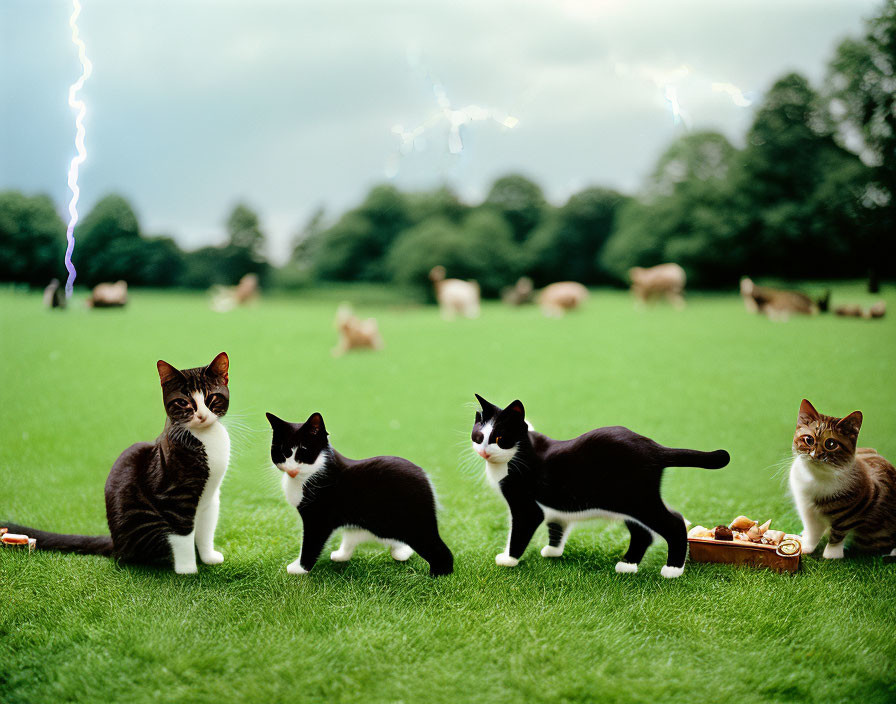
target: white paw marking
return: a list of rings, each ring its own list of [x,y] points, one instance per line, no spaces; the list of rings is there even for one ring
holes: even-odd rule
[[[190,565],[175,565],[174,571],[178,574],[194,574],[198,573],[197,565],[194,563]]]
[[[825,548],[823,552],[823,557],[827,559],[842,559],[844,556],[844,547],[842,543],[834,545],[829,543]]]
[[[301,565],[298,559],[286,566],[286,571],[290,574],[300,575],[309,573]]]
[[[519,560],[516,558],[514,558],[507,553],[501,553],[496,556],[495,561],[497,565],[501,566],[510,567],[514,567],[518,565]]]
[[[352,553],[341,551],[343,550],[335,550],[330,553],[330,560],[337,562],[343,562],[347,561],[352,557]]]
[[[213,549],[212,551],[200,556],[200,558],[204,564],[211,565],[217,565],[223,563],[224,557],[222,553]]]
[[[618,561],[615,566],[615,571],[618,573],[637,573],[638,569],[638,565],[634,563],[630,563],[622,561]]]
[[[544,557],[558,557],[562,556],[563,552],[563,548],[549,545],[545,545],[541,550],[541,555]]]
[[[661,569],[661,575],[665,578],[675,578],[680,577],[683,573],[685,567],[676,567],[668,565],[664,565]]]
[[[413,549],[405,544],[392,547],[391,552],[391,556],[397,561],[407,561],[413,554]]]

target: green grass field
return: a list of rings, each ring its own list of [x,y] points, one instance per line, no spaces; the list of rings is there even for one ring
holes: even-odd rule
[[[134,292],[127,311],[44,311],[38,295],[0,290],[0,517],[63,532],[104,533],[103,483],[114,458],[131,443],[157,437],[165,420],[154,362],[161,357],[181,368],[208,363],[221,349],[230,354],[232,462],[224,484],[217,542],[226,562],[189,578],[150,569],[120,567],[105,558],[0,550],[0,703],[277,701],[450,702],[893,702],[896,698],[896,565],[853,554],[836,563],[809,556],[796,576],[690,563],[677,581],[660,578],[666,544],[656,542],[636,575],[617,575],[612,568],[627,546],[627,530],[619,524],[592,521],[572,532],[564,557],[548,561],[537,553],[547,538],[543,527],[515,570],[494,565],[506,537],[507,508],[488,486],[468,444],[476,392],[502,405],[519,396],[536,428],[556,438],[570,437],[597,426],[622,423],[665,444],[731,451],[733,463],[722,471],[679,468],[667,470],[663,496],[692,522],[711,526],[743,513],[792,532],[801,528],[786,491],[786,472],[798,404],[805,395],[825,413],[865,412],[860,441],[896,460],[896,293],[884,294],[891,312],[883,321],[844,320],[828,316],[777,323],[746,314],[738,296],[694,295],[682,313],[663,306],[637,313],[625,293],[596,291],[583,311],[560,320],[544,319],[535,308],[512,310],[488,303],[477,321],[443,322],[434,307],[392,305],[386,297],[359,311],[378,316],[386,350],[332,359],[334,305],[347,293],[266,299],[253,309],[215,315],[203,296]],[[268,457],[269,433],[264,411],[300,421],[316,410],[323,412],[334,446],[348,456],[403,455],[428,470],[441,497],[440,532],[455,554],[456,574],[433,581],[420,557],[396,564],[382,548],[362,547],[348,564],[322,559],[308,577],[290,576],[284,567],[297,556],[300,532],[296,512],[285,503]],[[860,286],[836,286],[835,300],[867,300]]]

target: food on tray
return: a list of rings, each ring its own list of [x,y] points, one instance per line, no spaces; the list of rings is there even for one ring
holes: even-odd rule
[[[722,525],[718,525],[714,530],[714,534],[713,536],[715,540],[726,541],[730,541],[734,539],[734,536],[732,530],[726,526]]]
[[[0,542],[1,544],[13,547],[27,547],[31,551],[35,549],[37,540],[26,535],[9,533],[7,528],[4,527],[0,529]]]
[[[774,570],[794,572],[798,570],[801,552],[801,536],[770,529],[771,520],[760,523],[742,515],[736,518],[727,526],[719,525],[712,529],[708,529],[701,525],[695,526],[688,531],[691,560],[697,562],[715,562],[731,564],[769,567]]]

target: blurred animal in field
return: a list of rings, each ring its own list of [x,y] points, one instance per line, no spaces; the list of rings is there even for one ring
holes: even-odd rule
[[[655,298],[664,297],[677,308],[683,308],[685,304],[683,293],[686,282],[686,273],[679,265],[672,263],[665,263],[650,268],[635,267],[630,269],[628,273],[631,281],[631,290],[639,304],[645,304]]]
[[[91,293],[90,297],[87,301],[88,306],[94,308],[104,308],[123,307],[128,303],[127,282],[120,280],[114,283],[101,283],[95,286]]]
[[[475,281],[466,281],[458,279],[446,279],[446,269],[439,264],[431,270],[429,276],[434,286],[436,296],[443,318],[450,319],[459,314],[469,318],[477,318],[480,311],[480,291],[479,284]]]
[[[376,320],[372,318],[362,320],[355,315],[350,305],[344,302],[339,308],[336,315],[335,324],[339,332],[339,344],[332,350],[333,356],[340,356],[353,349],[372,349],[377,350],[382,349],[383,343]]]
[[[819,312],[827,311],[829,303],[830,290],[816,301],[802,292],[778,289],[756,285],[749,277],[742,277],[740,284],[740,292],[747,310],[753,313],[761,313],[773,320],[786,320],[790,314],[813,315]]]
[[[858,304],[843,304],[836,307],[833,312],[838,316],[845,317],[855,317],[869,319],[873,319],[884,318],[886,311],[886,306],[885,301],[881,300],[875,303],[865,310]]]
[[[238,306],[253,302],[259,298],[260,290],[258,276],[254,273],[248,273],[243,276],[236,287],[230,287],[218,286],[214,290],[211,308],[217,312],[227,312]]]
[[[553,283],[542,289],[538,297],[538,302],[544,314],[550,317],[562,317],[566,311],[577,309],[588,297],[588,290],[579,282],[566,281]]]
[[[534,296],[534,289],[532,280],[528,277],[520,277],[514,286],[503,289],[501,296],[504,303],[514,306],[524,305],[533,302]]]
[[[63,309],[67,306],[63,288],[58,279],[53,278],[44,291],[43,300],[44,306],[48,308],[58,308]]]

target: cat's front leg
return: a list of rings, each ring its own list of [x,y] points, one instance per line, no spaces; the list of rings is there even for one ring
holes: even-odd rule
[[[179,535],[172,533],[168,534],[167,539],[171,548],[174,567],[174,571],[178,574],[194,574],[198,572],[195,547],[195,530],[186,535]]]
[[[495,557],[496,564],[500,566],[513,567],[517,565],[534,534],[544,517],[542,512],[534,502],[530,507],[516,506],[511,506],[511,526],[506,549]]]
[[[300,557],[286,567],[289,574],[306,574],[310,571],[318,559],[333,529],[303,519],[304,529]]]
[[[199,556],[204,564],[212,565],[221,564],[224,558],[222,553],[214,549],[214,536],[219,513],[220,501],[220,494],[217,490],[207,502],[201,502],[197,509],[195,523],[195,541]]]
[[[571,527],[568,523],[564,524],[556,522],[548,522],[548,532],[549,544],[542,548],[541,553],[542,557],[557,557],[562,556],[567,538]]]
[[[832,525],[830,529],[828,542],[823,552],[823,557],[827,559],[842,559],[844,556],[844,544],[847,532],[846,531],[838,530],[836,526]]]
[[[809,505],[801,506],[798,504],[797,508],[803,523],[803,530],[801,536],[802,553],[809,554],[814,552],[821,538],[824,534],[828,526],[821,516]]]

